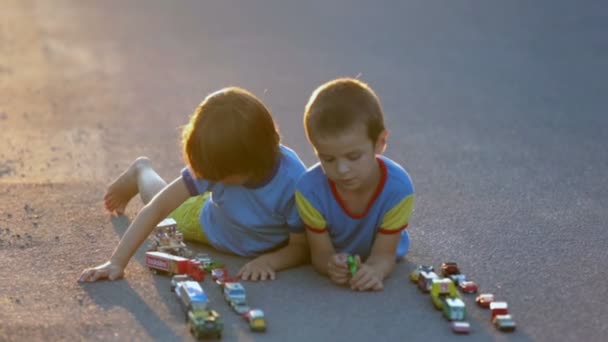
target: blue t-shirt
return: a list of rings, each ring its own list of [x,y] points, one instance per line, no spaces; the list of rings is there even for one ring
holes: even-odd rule
[[[314,233],[328,233],[336,252],[360,255],[365,260],[369,255],[377,234],[401,234],[401,239],[397,251],[397,257],[401,257],[407,251],[409,244],[409,237],[405,229],[408,225],[414,202],[414,188],[410,176],[402,167],[390,159],[383,156],[378,156],[377,161],[381,170],[381,178],[377,188],[365,211],[360,214],[354,214],[349,211],[340,197],[333,182],[327,178],[319,164],[314,165],[302,176],[296,187],[296,198],[297,208],[307,229]]]
[[[195,196],[208,192],[212,193],[203,205],[200,215],[200,222],[208,240],[215,248],[244,256],[255,256],[279,246],[287,241],[290,233],[304,233],[304,227],[296,209],[294,194],[296,182],[305,171],[305,166],[293,150],[281,145],[280,150],[281,155],[275,168],[273,176],[265,183],[253,187],[230,185],[226,185],[220,182],[213,182],[203,179],[195,179],[191,171],[187,168],[182,169],[182,176],[191,195]]]

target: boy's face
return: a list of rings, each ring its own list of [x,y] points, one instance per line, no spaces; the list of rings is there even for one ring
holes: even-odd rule
[[[340,190],[351,191],[364,190],[369,186],[375,186],[375,184],[369,184],[374,180],[374,176],[378,166],[375,155],[383,153],[386,142],[386,132],[382,132],[379,137],[377,142],[372,142],[368,137],[366,127],[362,124],[358,124],[338,135],[330,136],[319,136],[314,138],[312,143],[318,158],[324,171],[328,178],[332,180]]]

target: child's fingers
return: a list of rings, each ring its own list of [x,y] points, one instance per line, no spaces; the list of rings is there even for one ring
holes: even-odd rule
[[[247,268],[243,268],[239,273],[242,280],[249,280],[249,279],[251,275],[251,271]]]
[[[334,283],[340,285],[344,285],[348,283],[348,278],[344,277],[330,277],[330,280]]]
[[[238,278],[242,278],[243,272],[244,274],[245,267],[243,267],[237,272],[236,277]]]
[[[374,287],[376,280],[371,277],[367,277],[358,282],[358,283],[353,285],[353,289],[360,291],[365,291],[370,289]]]
[[[380,291],[383,290],[383,283],[382,281],[378,281],[377,283],[373,285],[372,290],[376,291]]]
[[[336,267],[343,268],[347,269],[347,259],[348,255],[344,253],[339,253],[341,254],[334,254],[330,260],[330,263],[334,264]]]
[[[347,283],[349,278],[348,273],[338,272],[328,272],[329,277],[334,283],[339,284],[345,284]]]
[[[335,263],[332,261],[331,260],[328,264],[328,272],[330,272],[338,274],[342,274],[347,275],[349,272],[348,268],[345,266],[340,265]]]

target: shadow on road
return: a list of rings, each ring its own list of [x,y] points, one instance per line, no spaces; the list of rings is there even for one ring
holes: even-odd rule
[[[176,334],[139,295],[129,284],[126,280],[119,280],[110,282],[99,282],[92,284],[81,284],[82,288],[99,307],[105,310],[109,310],[115,307],[121,307],[131,313],[132,317],[137,321],[150,337],[156,340],[180,340],[182,337]]]

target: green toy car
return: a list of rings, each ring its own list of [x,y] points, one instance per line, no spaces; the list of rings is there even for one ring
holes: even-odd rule
[[[351,255],[348,255],[347,259],[347,263],[351,276],[353,276],[357,273],[358,269],[358,264],[356,259],[355,256]]]

